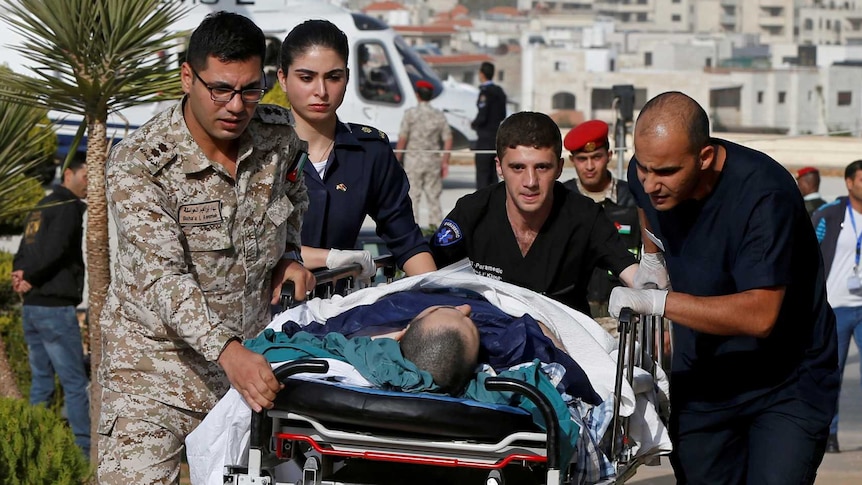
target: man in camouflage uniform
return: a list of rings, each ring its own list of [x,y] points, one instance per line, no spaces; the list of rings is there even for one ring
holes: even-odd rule
[[[416,83],[415,88],[419,102],[417,106],[407,110],[401,123],[395,156],[402,162],[410,184],[409,196],[413,204],[414,219],[419,223],[419,207],[423,193],[429,210],[429,225],[438,225],[442,219],[440,200],[442,192],[442,179],[447,176],[452,142],[451,130],[443,113],[429,104],[433,94],[433,85],[427,81],[421,80]],[[440,150],[442,144],[444,153],[423,152],[409,153],[406,157],[402,150]]]
[[[315,280],[299,261],[300,224],[308,203],[306,188],[295,165],[305,147],[290,125],[287,112],[279,107],[256,105],[262,96],[265,43],[263,32],[244,16],[222,12],[209,15],[192,34],[180,75],[185,96],[178,104],[155,117],[114,148],[106,166],[108,206],[118,231],[117,255],[107,301],[102,314],[104,355],[99,376],[103,389],[99,432],[101,436],[98,476],[101,484],[178,483],[184,439],[232,384],[253,410],[269,409],[280,386],[263,357],[244,348],[240,340],[256,335],[270,320],[270,301],[278,298],[283,280],[293,280],[300,300]]]

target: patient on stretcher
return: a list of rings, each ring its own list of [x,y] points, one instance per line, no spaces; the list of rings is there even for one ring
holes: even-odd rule
[[[460,321],[474,323],[479,335],[478,362],[486,364],[496,372],[501,372],[520,364],[537,360],[544,363],[556,363],[564,369],[558,386],[569,395],[592,405],[597,405],[602,402],[583,370],[561,346],[546,335],[552,334],[528,313],[517,317],[506,313],[475,292],[457,288],[437,288],[403,291],[387,295],[371,304],[357,306],[332,317],[323,322],[311,322],[303,326],[288,320],[282,327],[284,334],[289,337],[301,331],[322,338],[333,332],[340,334],[347,338],[362,336],[388,336],[397,338],[415,318],[431,315],[433,321],[447,320],[439,317],[452,316],[453,321],[459,321],[455,310],[469,311],[469,318],[460,317]],[[420,345],[408,349],[403,356],[423,368],[433,365],[442,365],[427,346]],[[249,347],[267,356],[266,352],[254,346]]]

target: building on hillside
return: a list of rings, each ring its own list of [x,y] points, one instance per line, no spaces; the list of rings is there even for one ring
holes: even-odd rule
[[[362,12],[383,22],[390,26],[408,25],[412,23],[414,15],[413,12],[402,4],[394,1],[380,1],[368,5],[362,9]]]

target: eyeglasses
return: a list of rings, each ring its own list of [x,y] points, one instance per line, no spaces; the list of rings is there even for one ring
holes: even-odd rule
[[[229,103],[236,94],[240,94],[242,101],[249,104],[259,103],[265,93],[265,89],[257,88],[251,88],[238,90],[225,87],[210,87],[208,83],[202,79],[195,69],[190,67],[195,76],[204,86],[209,92],[213,101],[221,103]]]

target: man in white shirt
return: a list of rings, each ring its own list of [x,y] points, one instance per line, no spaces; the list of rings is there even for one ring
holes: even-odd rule
[[[850,339],[854,338],[858,347],[862,347],[862,288],[860,261],[860,249],[862,249],[862,160],[857,160],[848,165],[845,170],[845,181],[849,195],[840,197],[835,201],[825,205],[815,212],[813,222],[823,257],[827,277],[826,282],[828,301],[835,313],[837,334],[840,372],[842,376],[847,357]],[[832,421],[826,451],[830,453],[840,452],[837,437],[839,415],[837,411]]]

